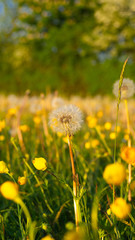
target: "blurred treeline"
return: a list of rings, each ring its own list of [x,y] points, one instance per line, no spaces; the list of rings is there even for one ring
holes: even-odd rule
[[[5,93],[14,92],[18,94],[23,94],[26,89],[31,89],[33,93],[58,90],[62,95],[77,94],[85,95],[104,94],[111,93],[112,83],[119,78],[124,60],[129,57],[127,68],[126,66],[125,76],[135,80],[135,0],[70,0],[4,0],[0,2],[0,91]]]

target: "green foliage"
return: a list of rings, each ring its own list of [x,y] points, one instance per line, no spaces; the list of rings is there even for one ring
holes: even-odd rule
[[[125,3],[125,0],[115,1],[111,2],[107,0],[83,1],[51,1],[21,0],[15,1],[14,10],[6,3],[2,3],[11,11],[12,20],[10,30],[1,32],[1,43],[2,47],[0,51],[1,56],[0,63],[0,88],[2,92],[13,92],[21,94],[29,87],[35,94],[49,88],[52,91],[58,90],[62,94],[80,94],[84,95],[91,94],[105,94],[111,92],[111,83],[119,78],[119,73],[122,65],[120,60],[124,61],[129,55],[130,59],[130,63],[127,69],[127,77],[134,78],[134,40],[135,36],[134,25],[135,18],[134,14],[134,2],[130,1]]]

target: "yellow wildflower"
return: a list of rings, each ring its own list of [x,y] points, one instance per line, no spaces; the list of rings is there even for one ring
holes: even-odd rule
[[[35,125],[39,125],[41,122],[41,118],[39,116],[35,116],[33,119],[33,120],[35,124]]]
[[[5,128],[6,124],[5,125],[5,120],[1,120],[0,123],[0,132]]]
[[[93,117],[89,118],[87,118],[88,123],[88,127],[91,128],[92,128],[96,127],[97,123],[97,118]]]
[[[5,140],[5,136],[4,135],[0,135],[0,141],[4,141]]]
[[[126,177],[126,170],[124,166],[120,163],[117,162],[117,163],[110,164],[106,166],[105,171],[104,169],[103,177],[108,184],[120,185],[125,179]]]
[[[44,158],[40,157],[41,158],[35,158],[32,162],[34,166],[37,170],[40,170],[45,171],[47,168],[47,162]]]
[[[83,239],[84,240],[86,236],[85,237],[86,233],[85,235],[85,229],[81,228],[80,227],[79,231],[73,231],[75,230],[67,232],[64,237],[64,240],[82,240]]]
[[[9,115],[7,116],[12,116],[16,115],[17,111],[17,108],[11,108],[9,109],[7,114]]]
[[[91,143],[92,148],[94,148],[98,146],[99,145],[99,141],[97,139],[93,139]]]
[[[25,176],[21,177],[19,175],[18,180],[19,185],[23,185],[26,184],[27,178]]]
[[[127,142],[129,139],[129,134],[125,134],[124,137],[124,138]]]
[[[117,133],[121,131],[121,127],[119,126],[117,126]],[[113,129],[116,130],[116,127]]]
[[[109,122],[107,122],[104,124],[104,127],[106,130],[110,130],[112,126],[113,125]]]
[[[65,143],[68,143],[69,139],[67,135],[66,137],[64,137],[62,138]],[[72,136],[69,138],[72,139]]]
[[[123,198],[116,198],[116,199],[110,206],[111,210],[117,217],[121,219],[125,219],[129,215],[131,210],[131,206],[128,204],[126,202]]]
[[[135,148],[133,147],[124,147],[123,149],[122,147],[121,154],[121,158],[129,164],[133,164],[131,165],[135,166]]]
[[[57,136],[60,137],[64,136],[63,135],[61,132],[57,132]]]
[[[0,161],[0,173],[8,173],[9,171],[7,167],[5,162],[4,161]]]
[[[41,240],[53,240],[55,239],[48,235],[45,237],[41,238]]]
[[[135,190],[135,181],[132,181],[130,185],[130,189],[133,190]]]
[[[16,183],[9,181],[7,181],[3,183],[0,187],[0,191],[4,198],[11,200],[15,200],[14,201],[18,198],[19,194],[18,189],[18,185]]]
[[[91,143],[89,141],[85,143],[85,147],[86,149],[90,149],[91,145]]]
[[[22,132],[26,132],[29,131],[29,126],[25,125],[22,125],[19,127]]]
[[[98,118],[102,118],[103,116],[103,112],[102,111],[98,111],[97,114],[97,115]]]
[[[116,137],[116,133],[115,132],[111,132],[109,136],[110,138],[110,139],[114,140]]]

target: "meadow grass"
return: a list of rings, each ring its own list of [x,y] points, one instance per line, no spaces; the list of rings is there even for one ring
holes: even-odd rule
[[[100,97],[82,99],[78,97],[73,97],[69,100],[65,99],[61,99],[56,96],[51,95],[38,97],[29,97],[28,91],[25,96],[20,98],[13,96],[7,97],[1,96],[0,117],[0,182],[1,186],[0,207],[0,240],[22,240],[26,239],[33,240],[48,239],[63,240],[86,240],[90,239],[95,240],[99,239],[104,240],[117,239],[122,240],[131,239],[135,239],[135,212],[134,208],[135,188],[134,174],[135,156],[134,139],[135,135],[134,128],[135,113],[134,106],[134,100],[129,100],[128,104],[129,108],[130,128],[130,133],[127,127],[127,117],[123,102],[119,103],[119,112],[116,100]],[[66,104],[72,103],[79,107],[83,113],[84,122],[81,129],[73,136],[68,132],[67,136],[60,132],[53,132],[53,128],[48,125],[48,114],[53,110]],[[74,211],[73,199],[79,204],[79,210],[81,215],[81,219],[77,225],[77,232],[76,229],[76,215]],[[15,183],[20,187],[14,195],[14,188],[7,187],[7,190],[3,190],[2,185],[8,181]],[[72,173],[70,160],[71,155],[73,157],[76,179]],[[128,181],[128,164],[130,164],[132,169],[132,175],[131,182]],[[128,199],[129,188],[133,199]],[[132,147],[128,146],[129,138],[132,143]],[[114,153],[115,155],[115,162],[120,164],[114,165]],[[109,166],[107,173],[105,173],[106,166]],[[76,188],[77,193],[74,193],[74,187]]]

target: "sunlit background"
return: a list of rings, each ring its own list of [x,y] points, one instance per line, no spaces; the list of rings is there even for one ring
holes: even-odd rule
[[[67,0],[63,1],[53,0],[1,0],[0,5],[0,92],[5,94],[14,93],[19,95],[24,93],[29,88],[33,94],[45,93],[58,91],[62,95],[79,95],[84,96],[102,94],[112,94],[112,83],[119,78],[124,60],[129,56],[129,60],[125,72],[125,76],[135,80],[135,11],[135,0],[91,0]]]

